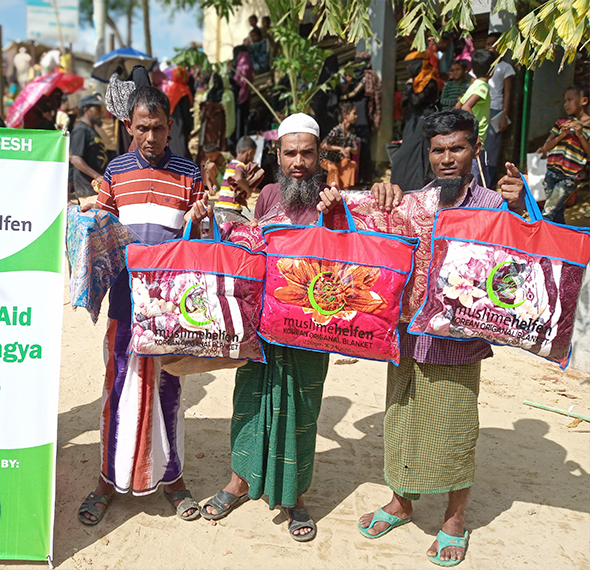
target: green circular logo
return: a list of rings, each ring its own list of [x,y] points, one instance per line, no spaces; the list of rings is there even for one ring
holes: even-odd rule
[[[500,287],[496,290],[494,290],[494,278],[498,270],[505,265],[514,263],[510,261],[506,261],[498,264],[491,271],[486,281],[486,290],[491,301],[496,305],[503,308],[515,308],[523,304],[525,302],[524,298],[521,302],[512,304],[504,302],[499,299],[498,294],[506,297],[513,296],[517,290],[524,282],[524,278],[517,272],[506,274],[502,279]]]
[[[332,271],[325,271],[318,274],[312,279],[308,288],[308,297],[312,308],[316,310],[320,314],[328,316],[333,315],[341,311],[345,307],[345,302],[337,309],[329,311],[321,308],[317,302],[315,296],[315,285],[322,275],[329,273],[332,274]],[[322,290],[323,300],[329,303],[334,301],[336,298],[331,290],[329,288],[325,290]]]
[[[181,299],[180,306],[181,313],[187,321],[191,324],[195,326],[203,326],[211,323],[214,319],[212,318],[208,320],[202,321],[197,321],[192,318],[189,314],[186,306],[186,302],[189,294],[192,290],[200,286],[199,283],[188,288],[184,293]],[[205,302],[201,299],[203,307],[199,307],[200,311],[204,313],[205,307],[204,308]]]

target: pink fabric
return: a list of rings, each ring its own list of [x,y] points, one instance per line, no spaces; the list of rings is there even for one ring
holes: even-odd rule
[[[238,56],[236,67],[235,81],[241,86],[238,95],[238,104],[243,104],[248,100],[250,92],[250,88],[246,80],[252,83],[254,76],[253,65],[250,56],[247,51],[241,51]]]

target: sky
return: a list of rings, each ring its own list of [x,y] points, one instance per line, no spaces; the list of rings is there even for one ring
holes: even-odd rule
[[[196,13],[192,11],[177,11],[172,15],[153,0],[150,0],[150,18],[153,54],[161,60],[165,57],[172,58],[175,54],[174,47],[188,47],[191,41],[202,42],[203,32],[196,23]],[[0,0],[0,26],[2,26],[2,40],[4,46],[15,40],[26,40],[26,0]],[[78,34],[78,41],[73,45],[74,51],[79,51],[94,54],[95,50],[95,33],[92,27],[80,28]],[[135,17],[132,33],[133,41],[133,47],[141,51],[145,50],[142,15],[139,8]],[[123,39],[126,40],[126,20],[124,18],[116,22]],[[108,48],[108,39],[111,29],[106,25],[107,50]],[[50,44],[53,42],[44,42]]]

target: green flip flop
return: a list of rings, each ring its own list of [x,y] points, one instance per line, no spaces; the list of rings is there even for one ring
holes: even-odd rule
[[[395,528],[410,522],[412,518],[403,519],[385,512],[381,507],[374,512],[372,521],[368,527],[362,527],[360,520],[357,526],[360,533],[365,537],[369,539],[374,539],[379,538]],[[377,522],[387,522],[390,526],[379,533],[374,535],[367,532],[374,527]]]
[[[464,560],[468,542],[469,534],[466,530],[463,537],[449,535],[440,530],[437,535],[438,547],[438,551],[436,556],[429,556],[428,559],[433,563],[440,566],[447,567],[456,566]],[[440,554],[443,549],[450,546],[456,546],[464,549],[464,553],[463,558],[454,560],[440,560]]]

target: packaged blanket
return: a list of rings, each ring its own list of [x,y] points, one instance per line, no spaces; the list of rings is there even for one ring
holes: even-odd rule
[[[79,206],[69,206],[67,212],[67,223],[66,242],[68,259],[70,267],[70,298],[72,307],[83,307],[87,309],[93,322],[97,322],[104,296],[119,274],[125,268],[125,249],[127,245],[141,241],[134,233],[119,222],[116,216],[103,210],[95,209],[82,213]]]
[[[214,239],[189,240],[190,224],[184,239],[165,242],[156,246],[132,245],[127,248],[127,264],[130,276],[133,312],[133,330],[131,348],[137,354],[144,356],[167,355],[186,355],[211,358],[249,359],[264,362],[262,347],[256,332],[259,323],[265,267],[264,253],[253,253],[245,247],[221,241],[218,227],[213,219]]]
[[[396,327],[401,311],[402,295],[413,266],[413,256],[419,240],[372,232],[358,231],[345,204],[349,230],[337,231],[324,227],[322,215],[317,226],[279,225],[263,227],[262,232],[267,244],[267,265],[264,301],[259,333],[267,342],[298,348],[337,353],[344,355],[399,363],[399,338]]]
[[[408,328],[408,332],[463,340],[480,338],[491,343],[519,347],[558,363],[564,369],[568,364],[577,303],[584,271],[590,257],[590,235],[578,229],[544,221],[530,193],[527,197],[527,208],[533,221],[529,222],[507,210],[464,208],[443,210],[437,213],[432,243],[432,258],[429,270],[426,299]]]

